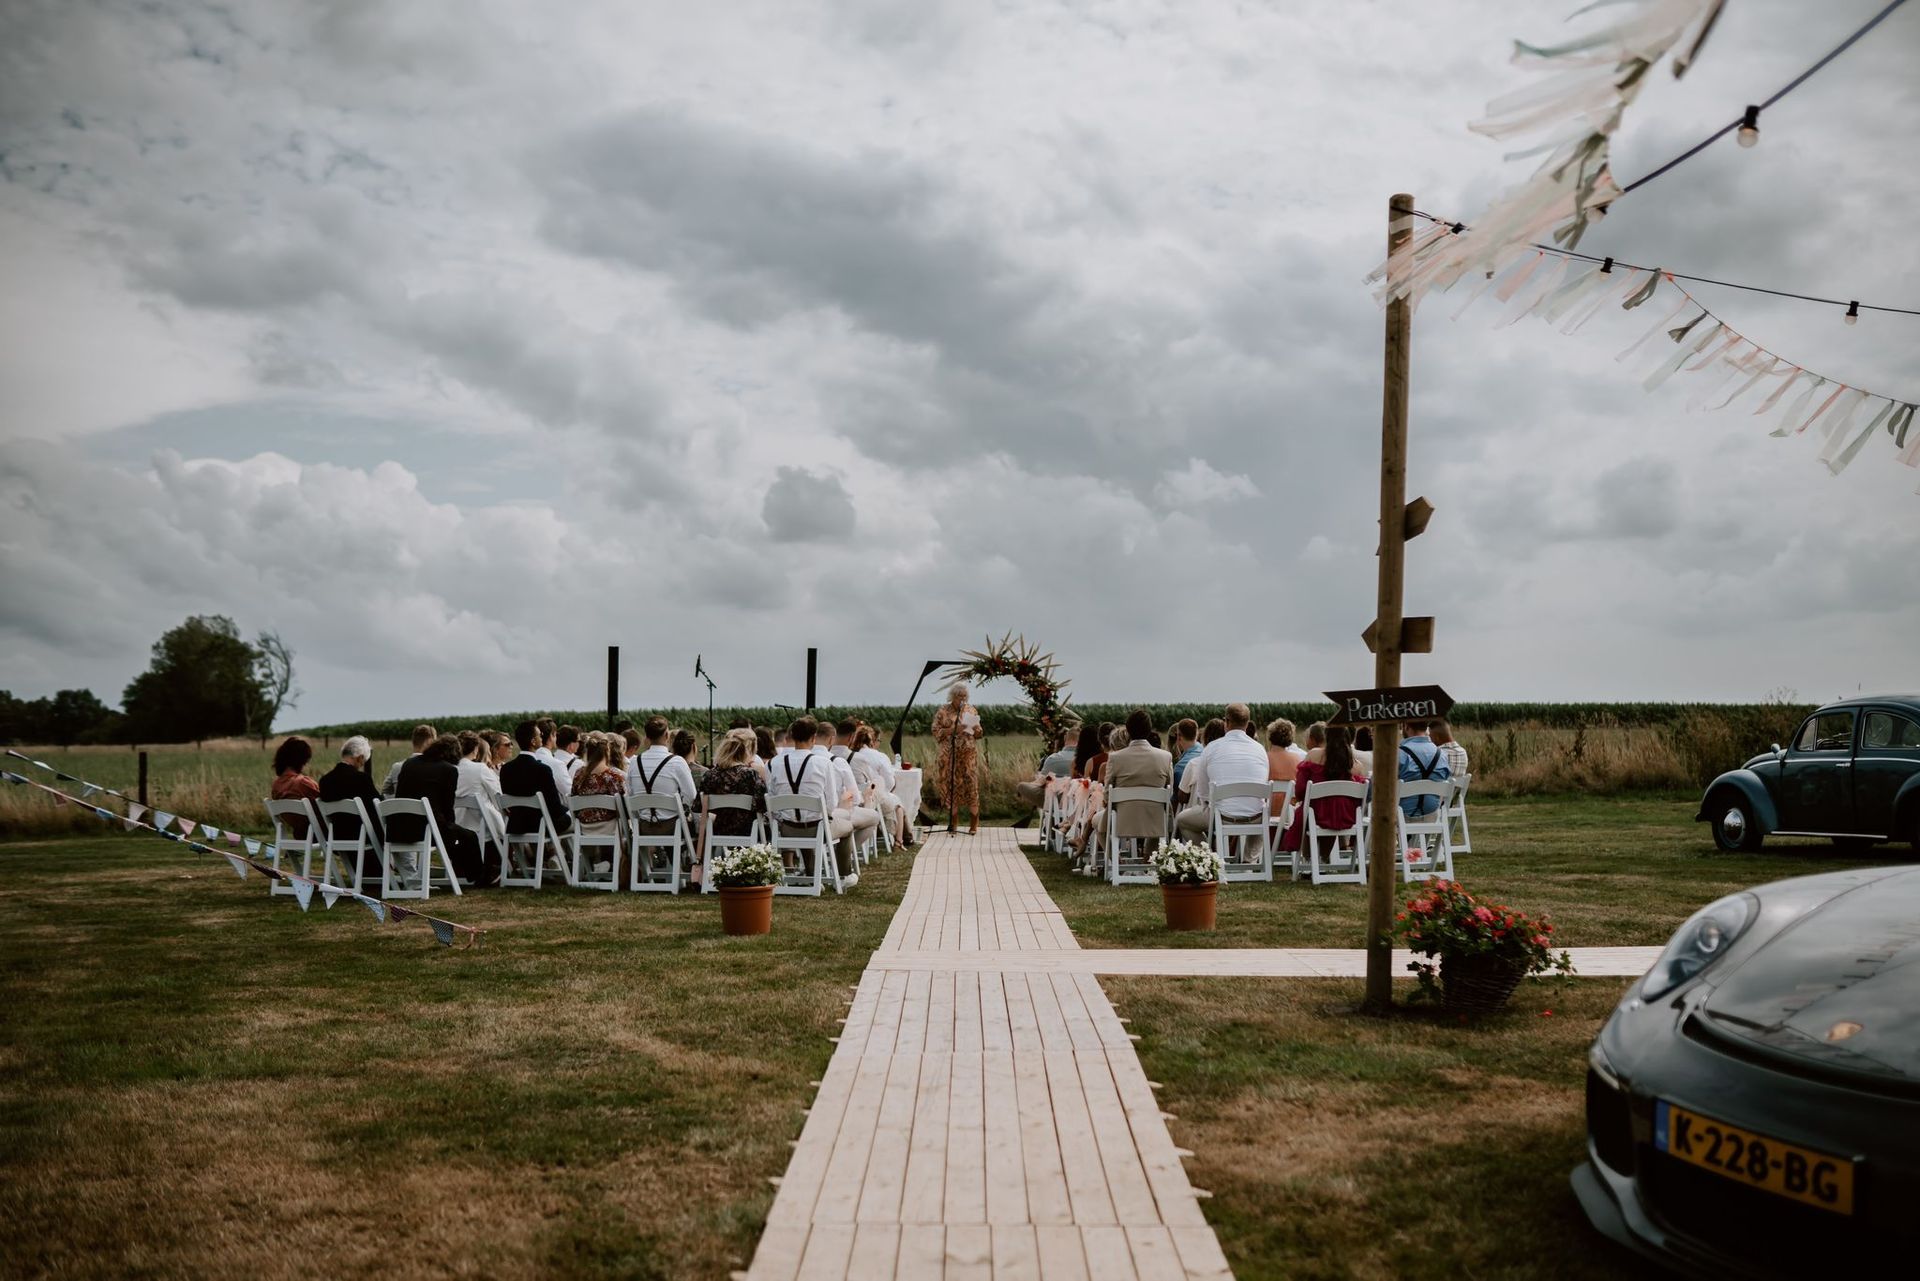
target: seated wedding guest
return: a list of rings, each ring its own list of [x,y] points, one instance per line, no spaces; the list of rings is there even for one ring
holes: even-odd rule
[[[828,744],[830,753],[844,760],[851,755],[851,739],[861,723],[855,718],[848,717],[840,720],[833,726],[834,737]]]
[[[1373,756],[1373,734],[1370,726],[1360,726],[1353,730],[1352,739],[1355,768],[1366,777],[1371,777],[1374,769]]]
[[[1452,777],[1446,754],[1428,735],[1428,722],[1417,720],[1405,723],[1398,753],[1398,778],[1403,782],[1445,782]],[[1400,804],[1403,812],[1409,817],[1417,818],[1434,813],[1443,805],[1441,798],[1432,796],[1402,798]]]
[[[1295,805],[1293,820],[1282,839],[1281,847],[1284,852],[1298,851],[1302,847],[1307,807],[1304,802],[1309,786],[1314,783],[1332,781],[1367,782],[1354,766],[1350,736],[1346,726],[1324,726],[1325,744],[1321,760],[1310,758],[1300,763],[1296,773],[1296,795],[1303,803]],[[1327,797],[1312,802],[1316,820],[1322,827],[1349,828],[1354,822],[1360,802],[1352,798]]]
[[[570,775],[558,759],[555,752],[558,726],[552,717],[540,717],[534,722],[538,730],[540,741],[531,754],[553,773],[556,787],[563,798],[570,794]]]
[[[907,816],[904,805],[894,793],[896,779],[892,763],[875,746],[877,731],[871,726],[862,724],[855,731],[851,739],[852,752],[849,760],[858,786],[869,788],[896,847],[905,845]]]
[[[497,730],[483,731],[483,737],[487,740],[489,748],[488,764],[498,775],[499,768],[512,758],[514,751],[513,738],[509,735]]]
[[[1324,757],[1327,724],[1323,721],[1314,721],[1305,729],[1303,737],[1306,750],[1303,760],[1321,761]]]
[[[457,876],[478,886],[491,886],[498,882],[498,870],[488,871],[476,834],[459,825],[455,814],[459,777],[460,742],[455,735],[441,735],[403,763],[395,786],[395,798],[427,801]],[[412,843],[424,839],[425,823],[416,816],[396,815],[385,824],[390,843]]]
[[[756,816],[765,812],[766,783],[754,766],[757,739],[751,727],[742,726],[729,730],[719,741],[715,749],[714,762],[697,784],[701,799],[700,821],[703,841],[706,832],[721,836],[741,837],[751,834]],[[736,796],[750,798],[751,809],[713,809],[708,800],[715,796]],[[698,885],[704,876],[704,867],[696,862],[693,880]]]
[[[683,811],[691,810],[697,802],[697,790],[687,762],[673,753],[670,747],[671,726],[664,716],[656,715],[645,720],[642,730],[646,745],[639,755],[627,760],[628,795],[676,795]],[[670,811],[650,808],[638,814],[639,831],[645,835],[667,835],[673,833],[677,816]]]
[[[822,724],[821,731],[825,741],[817,737],[815,750],[824,753],[831,764],[840,790],[842,805],[852,828],[852,839],[855,844],[863,843],[867,833],[878,826],[884,819],[877,800],[877,785],[862,785],[853,772],[850,756],[835,755],[833,740],[837,735],[837,727]]]
[[[751,727],[755,738],[755,746],[752,764],[764,783],[768,776],[768,767],[776,753],[773,735],[767,727]]]
[[[438,736],[434,726],[422,724],[415,727],[411,734],[412,756],[418,756],[428,744],[432,743]],[[390,798],[395,795],[394,789],[401,767],[409,757],[398,760],[389,768],[380,789],[384,796]]]
[[[729,722],[728,730],[737,729],[754,729],[753,725],[750,719],[745,717],[736,717]]]
[[[368,771],[371,752],[370,741],[363,736],[354,735],[343,742],[338,763],[318,780],[319,799],[326,803],[358,798],[373,828],[372,856],[367,864],[377,876],[380,869],[377,853],[380,835],[377,802],[382,798]],[[340,816],[332,820],[331,827],[339,838],[351,840],[361,835],[361,822],[354,817]]]
[[[548,764],[537,756],[542,740],[536,721],[528,719],[517,723],[513,738],[520,751],[500,767],[499,780],[503,795],[541,798],[557,832],[564,833],[570,830],[572,821]],[[515,809],[507,813],[509,834],[531,834],[538,830],[538,818],[529,810]]]
[[[312,756],[312,748],[307,740],[296,736],[287,738],[277,749],[272,764],[274,778],[270,788],[270,798],[274,800],[320,800],[318,782],[304,772]],[[304,818],[290,817],[285,820],[288,831],[298,839],[306,836],[308,824]]]
[[[1079,729],[1070,776],[1074,778],[1088,778],[1092,761],[1098,757],[1104,745],[1099,726],[1092,723],[1083,723]]]
[[[1294,727],[1291,721],[1281,717],[1270,723],[1266,728],[1269,781],[1291,781],[1295,779],[1298,764],[1305,754],[1294,746]],[[1276,793],[1272,802],[1272,814],[1278,816],[1283,813],[1285,799]]]
[[[704,776],[707,768],[696,759],[696,736],[691,730],[681,729],[674,732],[670,744],[670,751],[685,762],[694,780],[697,790],[700,779]]]
[[[1033,777],[1016,783],[1016,794],[1022,805],[1038,810],[1044,801],[1047,782],[1053,778],[1070,776],[1072,767],[1073,751],[1065,746],[1065,733],[1056,740],[1056,748],[1041,760]]]
[[[1211,814],[1216,807],[1210,798],[1212,789],[1226,784],[1258,782],[1264,785],[1268,782],[1269,764],[1266,751],[1247,734],[1251,714],[1245,703],[1227,705],[1222,721],[1224,730],[1220,737],[1206,746],[1190,772],[1200,772],[1204,778],[1208,793],[1205,803],[1196,803],[1181,811],[1176,820],[1176,834],[1193,839],[1203,838],[1210,828]],[[1245,821],[1267,812],[1267,804],[1250,798],[1235,798],[1219,803],[1217,807],[1223,818],[1234,821]]]
[[[1116,730],[1125,728],[1110,722],[1101,722],[1098,728],[1099,753],[1087,763],[1085,776],[1096,782],[1104,782],[1104,769],[1111,750]]]
[[[574,777],[572,795],[620,796],[625,792],[627,785],[626,773],[611,762],[611,749],[619,740],[617,736],[601,733],[588,734],[582,745],[581,767]],[[617,834],[619,814],[617,808],[605,808],[589,808],[576,811],[583,834],[595,835]]]
[[[1201,754],[1194,759],[1190,768],[1183,773],[1177,788],[1176,802],[1184,808],[1203,807],[1207,804],[1209,788],[1207,775],[1205,749],[1224,736],[1226,732],[1226,722],[1221,718],[1211,718],[1202,730],[1200,740]]]
[[[1444,717],[1431,722],[1431,739],[1446,754],[1451,777],[1457,780],[1466,777],[1470,771],[1468,751],[1455,738],[1448,721]]]
[[[831,757],[824,751],[815,751],[817,725],[812,717],[803,715],[792,722],[787,731],[792,746],[776,755],[770,766],[767,796],[808,795],[820,800],[829,815],[829,836],[834,844],[834,856],[844,885],[858,880],[853,868],[854,854],[851,816],[840,804],[841,796]],[[804,836],[811,826],[782,821],[782,833],[791,836]]]
[[[456,790],[455,816],[457,824],[476,834],[484,847],[491,829],[488,816],[499,818],[498,798],[501,792],[498,777],[485,763],[490,748],[481,734],[463,730],[458,736],[462,756],[457,765],[459,779]]]
[[[1135,708],[1128,716],[1125,725],[1116,732],[1116,740],[1124,740],[1110,752],[1106,767],[1107,786],[1111,789],[1136,787],[1167,788],[1172,784],[1172,757],[1169,752],[1151,744],[1152,722],[1146,710]],[[1165,835],[1165,809],[1149,801],[1131,800],[1109,805],[1095,821],[1093,838],[1098,848],[1104,848],[1109,822],[1118,838],[1151,838],[1156,842]]]
[[[1174,786],[1178,791],[1181,778],[1187,766],[1197,759],[1201,750],[1197,740],[1199,732],[1198,723],[1190,718],[1182,718],[1171,727],[1173,745],[1171,753],[1174,759]]]
[[[581,732],[577,726],[566,724],[556,727],[554,756],[571,778],[579,760]]]

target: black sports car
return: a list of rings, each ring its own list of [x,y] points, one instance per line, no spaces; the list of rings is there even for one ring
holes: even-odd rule
[[[1636,1251],[1698,1276],[1850,1276],[1852,1266],[1872,1265],[1872,1275],[1915,1275],[1920,1249],[1920,868],[1860,869],[1786,880],[1729,896],[1698,911],[1674,936],[1653,968],[1631,987],[1591,1048],[1587,1084],[1588,1161],[1573,1174],[1573,1187],[1594,1227]]]

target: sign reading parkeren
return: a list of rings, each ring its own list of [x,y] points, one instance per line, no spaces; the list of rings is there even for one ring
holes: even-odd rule
[[[1337,691],[1325,691],[1325,696],[1337,706],[1338,712],[1328,723],[1332,725],[1382,724],[1412,720],[1430,720],[1445,715],[1454,705],[1452,698],[1438,685]]]

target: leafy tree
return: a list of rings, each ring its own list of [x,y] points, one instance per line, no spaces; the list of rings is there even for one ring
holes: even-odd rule
[[[256,643],[255,675],[261,690],[254,728],[264,744],[279,713],[294,706],[302,692],[295,683],[293,662],[294,654],[276,631],[262,631]]]
[[[127,686],[123,698],[129,730],[138,741],[193,741],[245,733],[258,723],[266,701],[259,674],[260,651],[241,638],[232,620],[224,616],[194,616],[164,634],[153,646],[150,667]]]
[[[64,747],[74,743],[108,741],[118,728],[119,714],[104,704],[88,689],[59,690],[52,698],[19,699],[8,691],[0,690],[0,741],[26,743],[52,743]]]

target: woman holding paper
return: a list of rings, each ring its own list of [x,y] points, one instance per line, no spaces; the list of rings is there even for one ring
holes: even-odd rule
[[[935,715],[931,732],[937,743],[940,794],[951,816],[964,806],[972,813],[969,834],[977,834],[979,826],[979,799],[977,779],[977,742],[984,734],[979,714],[970,706],[968,685],[959,681],[951,687],[947,701]]]

